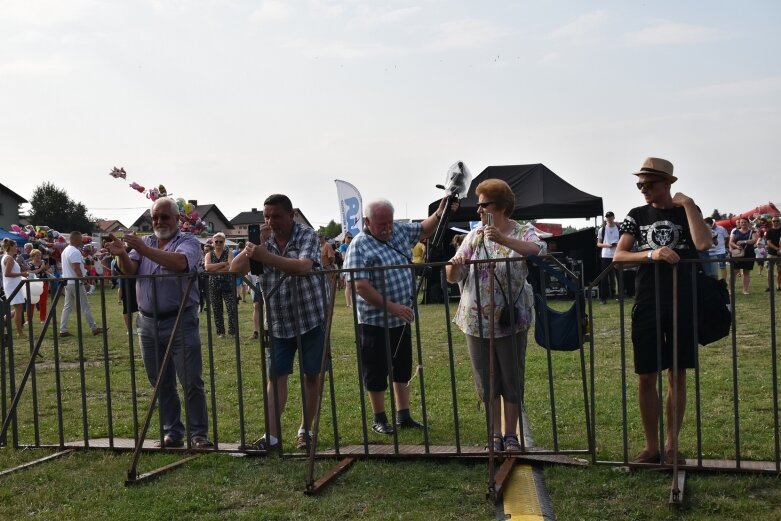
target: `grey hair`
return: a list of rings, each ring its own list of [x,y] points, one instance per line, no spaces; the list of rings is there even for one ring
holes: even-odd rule
[[[179,208],[177,202],[173,198],[167,197],[159,198],[153,205],[153,206],[165,204],[169,207],[174,217],[178,217],[179,213]]]
[[[372,219],[374,214],[377,209],[381,208],[385,208],[390,209],[391,213],[395,213],[395,210],[391,202],[386,199],[378,199],[367,203],[365,211],[365,218]]]

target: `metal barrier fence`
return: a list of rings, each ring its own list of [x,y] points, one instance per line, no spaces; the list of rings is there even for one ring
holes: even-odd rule
[[[777,473],[781,470],[779,422],[776,288],[774,283],[779,260],[774,258],[765,261],[770,282],[758,305],[736,289],[736,280],[743,274],[732,265],[727,272],[732,321],[729,335],[720,341],[694,349],[693,392],[688,392],[687,409],[693,411],[693,420],[685,418],[679,444],[686,459],[685,468],[700,470]],[[590,344],[590,385],[594,440],[597,447],[593,462],[627,465],[631,461],[630,445],[641,449],[642,434],[636,399],[627,398],[627,390],[636,387],[629,381],[632,351],[630,298],[625,297],[624,266],[615,262],[590,284],[588,293],[613,271],[618,274],[618,314],[602,322],[594,320]],[[695,319],[692,324],[678,324],[679,328],[693,330],[695,344],[698,338],[697,309],[698,278],[696,273],[701,263],[717,263],[717,259],[683,260],[672,268],[673,273],[691,281],[691,300],[677,302],[678,307],[687,308]],[[659,413],[658,431],[664,454],[665,420],[666,403],[660,390],[657,402]],[[659,269],[663,263],[654,263],[654,292],[659,295]],[[618,346],[612,345],[608,350],[601,339],[618,336]],[[666,389],[663,374],[659,372],[657,382],[658,389]],[[588,311],[594,317],[594,298],[588,298]],[[600,382],[621,382],[611,387]],[[656,312],[659,316],[660,303],[657,297]],[[620,418],[616,413],[616,404],[620,404]],[[657,341],[657,360],[661,356]]]
[[[451,304],[418,306],[418,297],[410,301],[416,319],[412,324],[414,366],[412,408],[427,427],[421,431],[395,431],[390,438],[369,432],[370,416],[361,375],[357,309],[337,306],[336,277],[351,269],[288,277],[297,299],[302,279],[311,278],[328,290],[325,352],[329,361],[318,384],[323,402],[315,408],[313,438],[307,453],[291,450],[285,435],[293,431],[306,408],[303,368],[295,369],[289,385],[299,384],[300,393],[291,392],[287,410],[280,418],[268,418],[267,366],[268,340],[262,320],[257,340],[250,337],[246,324],[237,318],[235,336],[217,337],[212,310],[215,304],[206,291],[199,327],[204,353],[203,369],[213,450],[257,454],[248,443],[278,421],[281,443],[276,450],[290,457],[310,457],[305,486],[315,487],[314,458],[488,458],[490,491],[496,489],[495,455],[490,445],[492,408],[479,409],[463,334],[452,330]],[[112,308],[110,288],[104,278],[88,302],[99,310],[101,333],[93,337],[84,328],[80,292],[76,292],[76,334],[71,337],[58,336],[62,286],[55,294],[43,325],[27,318],[27,339],[16,339],[6,300],[0,318],[3,334],[0,349],[1,406],[3,421],[0,443],[17,447],[104,448],[135,451],[128,473],[128,482],[139,481],[137,467],[142,450],[156,450],[146,434],[156,418],[159,429],[150,435],[163,442],[156,392],[144,374],[132,320],[121,330],[117,326],[122,309]],[[626,298],[620,297],[617,317],[595,312],[592,289],[615,267],[610,267],[586,289],[586,308],[590,321],[586,348],[566,354],[535,348],[531,329],[526,360],[524,404],[535,439],[520,435],[521,449],[515,456],[545,458],[590,455],[594,463],[628,464],[630,447],[643,439],[634,402],[628,399]],[[686,468],[759,472],[780,472],[779,448],[775,289],[769,293],[769,317],[752,330],[752,348],[764,363],[745,367],[740,358],[745,323],[742,313],[754,313],[735,300],[735,270],[731,270],[733,321],[731,338],[706,348],[708,353],[730,346],[730,355],[711,362],[701,349],[695,371],[695,431],[687,421],[681,440],[684,450],[696,455]],[[178,277],[182,292],[190,284],[207,285],[212,274]],[[413,278],[415,265],[379,267],[379,272],[395,269],[408,270]],[[492,261],[507,273],[515,258]],[[746,371],[751,371],[751,389],[739,387]],[[732,424],[732,437],[712,425]],[[182,301],[172,337],[177,333],[184,305]],[[390,391],[390,415],[395,415],[396,403]],[[355,281],[350,281],[347,288],[355,294]],[[301,317],[295,311],[290,319],[298,323]],[[19,288],[30,295],[29,282]],[[543,301],[545,293],[545,277],[541,277]],[[776,261],[770,261],[769,270],[777,270]],[[748,433],[742,420],[751,420]]]
[[[69,338],[57,335],[63,291],[56,291],[44,325],[27,320],[28,339],[14,338],[11,320],[5,319],[2,349],[2,395],[3,429],[1,442],[16,446],[133,449],[135,456],[127,477],[134,481],[140,451],[154,448],[146,438],[155,417],[159,427],[148,435],[163,443],[162,427],[154,406],[158,398],[152,385],[146,379],[132,321],[121,331],[116,327],[122,310],[111,306],[110,286],[102,279],[89,301],[103,331],[93,338],[85,326],[80,292],[76,292],[76,334]],[[420,415],[427,428],[420,432],[395,432],[389,437],[375,435],[366,425],[371,421],[360,371],[360,351],[357,347],[357,309],[337,309],[335,329],[329,328],[336,295],[334,284],[336,271],[289,277],[295,295],[300,281],[308,277],[328,288],[326,349],[331,355],[322,381],[324,405],[319,408],[310,457],[458,457],[485,457],[494,455],[484,447],[490,436],[487,412],[476,407],[477,400],[462,332],[453,333],[450,306],[424,306],[423,319],[416,298],[411,302],[416,318],[412,325],[414,364],[412,409],[415,415]],[[200,327],[203,350],[203,371],[209,406],[210,433],[216,450],[253,453],[250,441],[269,429],[270,421],[280,421],[268,416],[267,367],[268,337],[261,331],[257,339],[249,338],[244,325],[238,319],[236,335],[223,338],[216,336],[211,297],[206,292]],[[563,415],[569,425],[587,423],[585,372],[577,379],[583,390],[579,407],[562,415],[551,379],[555,371],[555,357],[548,356],[539,375],[525,385],[546,390],[547,420],[536,429],[549,431],[550,448],[530,447],[521,435],[521,453],[589,455],[588,428],[583,436],[559,435]],[[291,401],[279,424],[283,442],[306,407],[302,369],[299,363],[290,384],[299,383],[302,393],[291,392]],[[179,277],[179,284],[185,295],[187,284],[207,284],[212,274],[200,274],[199,280],[191,276]],[[412,265],[377,268],[382,272],[396,268],[414,274]],[[389,393],[391,419],[397,411],[393,393]],[[499,260],[507,267],[520,259]],[[299,457],[303,454],[286,449],[285,454]],[[298,323],[300,318],[295,311],[290,320]],[[310,469],[307,485],[315,480]],[[19,291],[29,291],[29,281]],[[349,291],[356,292],[354,280]],[[158,353],[162,365],[167,360]]]

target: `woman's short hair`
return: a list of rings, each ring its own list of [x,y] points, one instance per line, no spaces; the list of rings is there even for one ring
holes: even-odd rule
[[[29,252],[30,257],[38,256],[42,256],[42,254],[41,250],[34,248]]]
[[[224,240],[227,238],[223,232],[216,232],[212,237],[212,239],[220,238]]]
[[[508,217],[510,217],[515,207],[515,195],[510,187],[505,181],[498,179],[487,179],[479,183],[474,192],[479,196],[483,195]]]

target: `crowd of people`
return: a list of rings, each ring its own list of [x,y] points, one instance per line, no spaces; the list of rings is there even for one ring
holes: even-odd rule
[[[322,375],[330,363],[324,338],[329,291],[344,288],[346,306],[355,306],[362,381],[370,400],[372,431],[385,436],[398,429],[426,429],[424,423],[413,417],[408,383],[413,376],[411,325],[414,319],[416,269],[383,267],[423,263],[426,239],[435,232],[449,201],[444,198],[435,212],[419,223],[395,222],[392,202],[383,199],[370,202],[365,209],[365,228],[354,237],[347,233],[342,244],[333,244],[309,227],[295,222],[292,203],[286,195],[274,194],[265,199],[259,243],[244,241],[231,250],[223,233],[215,233],[204,245],[177,227],[179,208],[171,198],[158,198],[151,207],[153,234],[143,237],[131,233],[107,239],[99,250],[79,232],[71,233],[66,247],[28,243],[20,253],[14,240],[3,239],[2,276],[5,295],[11,295],[24,276],[44,279],[54,291],[60,277],[67,278],[59,335],[66,338],[70,313],[78,303],[93,336],[105,332],[94,320],[87,297],[100,276],[119,288],[127,329],[135,328],[150,385],[156,384],[177,315],[181,314],[181,332],[170,342],[174,353],[160,380],[161,447],[182,447],[189,431],[191,447],[211,448],[203,380],[199,320],[208,299],[218,338],[238,334],[238,303],[249,300],[245,276],[253,287],[253,338],[259,338],[262,298],[267,305],[268,430],[244,449],[268,452],[281,444],[280,418],[287,404],[289,379],[297,352],[304,375],[300,426],[294,442],[299,450],[310,446]],[[779,255],[781,228],[778,215],[767,221],[740,219],[731,233],[701,214],[693,199],[681,193],[672,194],[671,186],[677,179],[670,161],[648,157],[635,175],[646,204],[632,209],[619,225],[610,211],[596,237],[605,268],[615,261],[636,268],[635,307],[632,314],[632,340],[645,444],[634,462],[685,461],[673,448],[683,421],[686,399],[686,369],[694,367],[696,347],[689,327],[678,328],[678,371],[673,373],[671,267],[683,259],[709,258],[702,266],[713,277],[725,278],[727,261],[739,272],[747,295],[753,267]],[[517,428],[524,391],[527,334],[532,323],[534,299],[525,262],[470,264],[492,259],[545,254],[547,246],[534,227],[511,220],[517,199],[506,181],[491,178],[476,186],[478,227],[453,239],[455,252],[445,269],[447,281],[460,286],[460,301],[453,321],[465,336],[477,395],[494,413],[489,425],[492,450],[516,452],[521,448]],[[659,443],[658,372],[668,373],[665,445]],[[10,303],[17,334],[24,337],[23,320],[32,318],[33,306],[25,306],[25,294],[19,291]],[[679,270],[678,293],[681,303],[691,298],[690,270]],[[183,426],[176,378],[184,386],[188,429]],[[678,305],[677,324],[692,324],[691,307]],[[137,276],[177,274],[194,280],[185,293],[180,277],[154,279]],[[606,277],[599,296],[603,300],[615,295],[614,281]],[[386,396],[390,387],[395,418],[387,417]],[[38,301],[41,322],[46,318],[47,298]],[[781,291],[781,272],[772,281],[768,269],[768,291],[774,282]],[[656,283],[661,290],[661,316],[657,316]],[[349,270],[339,277],[327,273],[343,267]],[[323,272],[323,277],[289,277]],[[657,282],[653,263],[659,264]]]

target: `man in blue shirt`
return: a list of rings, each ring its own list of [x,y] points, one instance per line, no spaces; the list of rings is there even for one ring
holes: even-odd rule
[[[127,234],[106,244],[111,254],[117,256],[117,263],[123,274],[140,276],[135,282],[138,308],[137,330],[145,368],[150,384],[155,385],[158,378],[158,369],[173,333],[180,304],[184,299],[180,325],[172,343],[172,359],[161,379],[159,392],[160,410],[164,433],[161,447],[181,447],[184,443],[185,429],[181,421],[181,405],[176,386],[177,375],[185,390],[187,416],[192,448],[213,448],[213,443],[207,438],[208,428],[207,410],[202,372],[202,356],[198,313],[199,293],[197,281],[193,283],[187,293],[188,277],[197,272],[202,256],[200,243],[193,235],[182,233],[177,227],[179,212],[177,203],[171,198],[160,198],[152,205],[151,212],[154,234],[146,237]],[[125,244],[133,250],[128,254]],[[178,277],[168,276],[173,274],[182,274]]]
[[[448,198],[444,198],[436,212],[420,223],[393,222],[394,208],[388,200],[373,201],[366,206],[365,227],[352,241],[344,263],[345,269],[362,269],[350,274],[355,281],[357,297],[356,302],[359,325],[358,331],[364,384],[368,392],[374,416],[373,431],[382,434],[392,434],[394,429],[389,423],[385,411],[385,392],[388,387],[387,349],[391,350],[393,389],[397,410],[396,425],[400,427],[424,428],[409,413],[409,388],[407,383],[411,377],[412,361],[411,333],[408,324],[413,321],[413,271],[409,269],[376,269],[391,265],[411,264],[411,247],[434,233]],[[390,346],[385,343],[385,323],[389,328]]]

